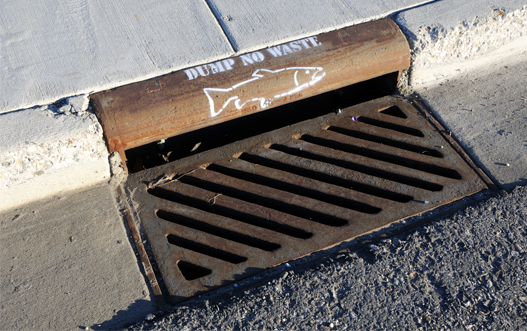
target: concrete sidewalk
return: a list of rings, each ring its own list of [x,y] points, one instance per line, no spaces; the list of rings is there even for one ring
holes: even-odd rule
[[[462,3],[456,0],[446,0],[418,6],[428,1],[375,2],[366,7],[350,0],[314,1],[307,5],[296,2],[291,7],[281,8],[278,2],[189,1],[179,1],[177,5],[140,3],[120,5],[115,1],[45,5],[42,1],[26,5],[30,10],[19,10],[26,2],[4,1],[0,20],[2,49],[0,128],[0,294],[0,329],[103,329],[116,328],[142,319],[157,310],[128,236],[114,195],[108,154],[99,123],[89,108],[85,94],[278,43],[401,12],[393,17],[409,38],[413,60],[409,75],[409,85],[401,84],[401,92],[417,92],[490,177],[507,189],[527,184],[527,60],[527,7],[519,1],[502,1],[499,6],[485,0]],[[291,21],[292,13],[301,19]]]

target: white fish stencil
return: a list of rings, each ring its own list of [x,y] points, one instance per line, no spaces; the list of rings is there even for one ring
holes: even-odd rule
[[[275,70],[261,69],[256,70],[252,75],[253,78],[243,81],[228,88],[205,88],[204,92],[209,100],[211,117],[217,116],[232,102],[239,111],[247,102],[259,102],[262,109],[268,107],[272,101],[274,99],[293,94],[312,86],[322,79],[326,75],[322,67],[292,67]],[[260,91],[259,86],[265,86],[274,83],[287,86],[284,93],[276,95],[266,95],[266,91]],[[245,96],[248,91],[257,91],[258,95],[249,97]]]

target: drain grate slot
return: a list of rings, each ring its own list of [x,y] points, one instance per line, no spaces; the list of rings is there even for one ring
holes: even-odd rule
[[[217,226],[181,215],[162,210],[158,210],[156,214],[161,219],[180,225],[232,241],[256,248],[266,251],[273,251],[281,247],[280,245],[249,236]],[[191,248],[187,248],[192,250]]]
[[[330,137],[334,139],[329,139],[325,137],[305,135],[300,138],[304,141],[320,146],[326,147],[353,154],[358,155],[377,160],[386,162],[421,171],[453,179],[462,179],[460,174],[454,170],[436,165],[399,156],[378,151],[372,148],[367,148],[358,146],[359,143],[345,142],[340,141],[339,137]]]
[[[199,209],[203,211],[233,219],[248,224],[278,232],[295,238],[306,239],[311,237],[312,233],[306,231],[300,228],[295,227],[275,221],[274,219],[286,219],[288,215],[280,213],[270,209],[264,208],[260,205],[252,204],[225,196],[214,196],[207,200],[179,193],[175,191],[162,188],[155,188],[148,191],[151,194],[157,197],[191,207]],[[200,192],[195,192],[197,196],[204,196],[205,194],[201,189]],[[192,187],[187,190],[187,194]],[[261,212],[255,212],[256,209]]]
[[[386,97],[341,110],[340,114],[330,114],[193,156],[128,176],[128,184],[136,189],[133,198],[141,204],[139,215],[171,297],[175,302],[252,274],[377,229],[397,220],[417,214],[487,188],[485,184],[416,109],[404,99]]]
[[[390,146],[408,151],[415,153],[434,157],[438,158],[442,158],[443,154],[436,150],[416,145],[414,145],[387,138],[377,136],[358,131],[352,130],[346,128],[331,126],[327,130],[342,134],[351,137],[368,141],[385,145]]]
[[[207,169],[233,177],[279,190],[325,202],[334,205],[355,210],[363,213],[376,214],[382,209],[345,197],[349,192],[349,190],[344,190],[326,185],[322,183],[303,178],[292,173],[283,174],[283,180],[276,179],[259,174],[249,172],[222,166],[215,164],[211,164]],[[276,170],[268,168],[261,169],[262,167],[258,167],[259,169],[252,171],[257,171],[261,173],[276,174]],[[329,194],[322,191],[334,192],[336,194]]]
[[[360,122],[368,124],[374,126],[387,129],[398,132],[410,135],[417,137],[424,137],[424,134],[420,130],[392,123],[380,120],[374,119],[365,116],[361,116],[356,119]]]
[[[248,259],[245,257],[234,254],[206,245],[202,244],[176,236],[176,235],[171,234],[167,236],[167,240],[170,244],[202,254],[234,264],[238,264],[246,261]],[[201,277],[205,276],[207,274],[200,276],[195,275],[195,279]]]
[[[179,261],[177,264],[178,267],[185,279],[185,280],[189,281],[197,279],[208,275],[211,274],[212,270],[193,264],[189,262],[183,261]]]
[[[224,195],[279,211],[309,220],[330,226],[334,226],[338,227],[347,224],[346,220],[320,211],[315,207],[322,205],[308,198],[300,199],[296,196],[287,192],[281,191],[267,187],[263,187],[231,177],[225,176],[218,173],[208,172],[208,178],[218,182],[206,181],[208,180],[189,176],[185,176],[179,179],[181,182],[204,189],[216,192],[221,192],[220,194]],[[232,185],[226,185],[221,183],[229,183]]]
[[[408,202],[414,199],[411,196],[394,192],[348,179],[344,176],[345,169],[340,169],[339,175],[332,175],[305,167],[316,166],[317,161],[313,161],[303,165],[302,159],[298,159],[294,160],[295,156],[282,153],[275,155],[275,159],[266,158],[256,155],[244,153],[237,158],[271,168],[281,170],[323,182],[370,195],[398,202]],[[285,159],[293,160],[298,164],[302,164],[304,167],[290,163],[285,163],[279,160]]]
[[[281,145],[272,145],[271,148],[281,151],[285,153],[301,157],[310,160],[314,160],[348,169],[353,171],[357,171],[369,175],[397,182],[403,184],[431,191],[441,191],[444,187],[438,184],[391,172],[371,167],[345,160],[333,158],[333,157],[313,152]],[[330,150],[328,154],[332,154]]]
[[[396,106],[392,106],[380,111],[381,114],[384,114],[404,119],[408,118],[400,108]]]

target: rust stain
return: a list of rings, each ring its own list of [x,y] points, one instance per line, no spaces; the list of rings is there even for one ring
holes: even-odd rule
[[[250,53],[183,70],[159,77],[91,95],[93,107],[101,121],[107,141],[120,141],[109,145],[112,152],[120,148],[128,149],[205,127],[316,95],[386,74],[407,69],[410,63],[410,51],[405,36],[391,19],[383,19],[271,47]]]

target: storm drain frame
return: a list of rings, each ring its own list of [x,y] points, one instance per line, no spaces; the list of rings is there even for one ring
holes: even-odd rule
[[[266,269],[335,245],[403,219],[421,213],[488,188],[483,181],[420,112],[406,99],[390,96],[367,102],[326,115],[137,173],[129,175],[127,183],[139,217],[172,302],[177,302],[255,274]]]

